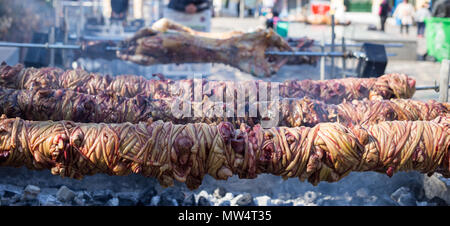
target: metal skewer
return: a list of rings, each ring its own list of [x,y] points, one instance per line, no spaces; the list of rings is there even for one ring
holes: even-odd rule
[[[15,47],[34,48],[38,48],[57,49],[81,49],[81,46],[79,45],[71,45],[56,43],[58,44],[51,44],[47,43],[43,44],[31,43],[24,43],[4,42],[0,42],[0,47]]]
[[[54,44],[44,43],[46,44],[30,43],[25,43],[5,42],[0,42],[0,47],[12,47],[31,48],[36,48],[55,49],[68,49],[81,50],[84,48],[80,45],[71,45],[58,43]],[[108,51],[112,51],[121,50],[122,48],[114,46],[107,46],[106,49]]]
[[[119,51],[123,49],[123,48],[115,46],[107,46],[106,49],[108,51]]]
[[[399,48],[404,47],[404,44],[398,43],[388,43],[384,44],[381,45],[383,45],[387,48]],[[314,46],[325,47],[330,47],[333,45],[330,43],[326,43],[322,45],[320,42],[315,41],[312,45]],[[362,47],[363,45],[363,43],[346,43],[345,46],[348,47]],[[293,46],[294,46],[298,43],[295,40],[293,41],[288,41],[289,44]]]
[[[291,52],[287,51],[283,52],[279,51],[266,51],[265,54],[268,55],[287,56],[319,56],[332,57],[330,56],[339,57],[343,57],[348,55],[342,52],[323,52],[325,53],[317,52],[313,52],[299,51]]]
[[[435,85],[433,86],[422,86],[416,87],[416,90],[434,90],[438,92],[439,92],[440,87],[439,85]],[[448,87],[450,88],[450,84]]]
[[[363,58],[365,57],[365,53],[361,52],[318,52],[296,51],[292,52],[286,51],[266,51],[265,54],[267,55],[288,56],[307,56],[328,57],[346,57]],[[392,53],[387,53],[387,56],[396,56],[396,54]]]
[[[348,57],[352,56],[355,57],[359,57],[363,56],[363,53],[357,52],[322,52],[324,53],[319,52],[315,52],[299,51],[291,52],[285,51],[287,52],[275,51],[268,51],[264,54],[270,55],[287,56],[314,56],[323,57],[321,56],[328,57]],[[82,45],[74,45],[64,44],[58,43],[54,44],[44,43],[46,44],[30,43],[26,43],[4,42],[0,42],[0,47],[12,47],[35,48],[58,49],[73,49],[78,50],[82,49]],[[106,49],[108,51],[119,51],[123,49],[120,47],[112,46],[107,46]],[[396,56],[393,54],[388,54],[388,56]]]

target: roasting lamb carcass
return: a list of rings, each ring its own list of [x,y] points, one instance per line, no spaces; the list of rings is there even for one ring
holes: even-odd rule
[[[293,51],[284,39],[272,30],[267,30],[259,29],[253,32],[245,33],[239,32],[217,33],[219,34],[212,33],[198,32],[178,24],[166,19],[162,19],[154,23],[151,28],[145,28],[137,32],[134,36],[120,44],[121,49],[117,54],[121,59],[144,65],[179,63],[223,63],[237,68],[258,77],[268,77],[277,72],[281,66],[289,60],[285,57],[266,55],[265,51]]]

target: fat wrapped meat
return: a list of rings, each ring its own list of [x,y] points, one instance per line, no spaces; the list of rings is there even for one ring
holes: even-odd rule
[[[9,117],[18,117],[29,120],[41,121],[48,120],[68,120],[77,122],[114,123],[120,123],[127,122],[136,123],[150,119],[168,121],[179,124],[194,123],[201,122],[211,124],[225,121],[233,123],[237,128],[243,123],[253,126],[264,121],[272,120],[274,125],[291,127],[300,126],[314,126],[322,122],[339,122],[346,126],[351,127],[358,125],[370,125],[385,121],[401,120],[403,121],[430,120],[449,113],[450,104],[431,101],[425,102],[408,99],[376,100],[356,100],[336,105],[306,98],[298,99],[280,99],[276,101],[249,102],[245,101],[241,102],[234,100],[228,103],[224,101],[220,105],[207,97],[199,102],[193,102],[176,98],[149,99],[141,95],[130,98],[106,94],[93,95],[81,93],[66,89],[49,90],[51,89],[17,90],[0,87],[0,114],[5,114]],[[189,113],[184,114],[180,113],[185,106]]]
[[[76,123],[69,121],[26,121],[19,118],[9,119],[3,116],[0,120],[0,166],[26,167],[34,170],[51,169],[51,174],[80,179],[86,175],[104,173],[123,176],[133,173],[155,178],[164,186],[171,186],[176,181],[183,182],[191,189],[199,188],[206,173],[218,180],[225,180],[234,175],[250,179],[262,174],[271,174],[289,178],[298,178],[302,181],[306,180],[315,185],[321,181],[336,182],[354,171],[372,171],[384,173],[390,176],[399,171],[417,171],[423,173],[441,173],[446,177],[450,177],[450,154],[449,117],[440,117],[433,121],[402,121],[384,122],[366,127],[348,128],[338,123],[322,123],[312,127],[274,127],[266,130],[258,126],[250,127],[243,125],[238,129],[229,123],[222,123],[215,125],[200,123],[181,125],[163,121],[114,124]]]
[[[143,77],[134,75],[108,76],[87,72],[83,70],[64,70],[56,68],[25,68],[21,65],[9,66],[3,63],[0,67],[0,85],[6,88],[19,89],[47,88],[54,89],[68,89],[87,94],[108,94],[126,97],[133,97],[140,95],[153,99],[176,97],[186,100],[199,101],[209,96],[223,92],[227,95],[232,95],[243,98],[251,102],[263,92],[267,91],[269,101],[273,87],[279,87],[279,97],[286,98],[299,98],[308,97],[312,99],[320,100],[330,104],[337,104],[346,101],[368,99],[411,98],[415,91],[415,80],[404,74],[389,74],[376,78],[351,78],[327,80],[290,80],[278,83],[261,81],[214,81],[195,79],[180,80],[154,79],[150,80]],[[200,97],[195,99],[194,93]],[[199,94],[198,87],[201,89]],[[240,93],[237,91],[246,91]]]

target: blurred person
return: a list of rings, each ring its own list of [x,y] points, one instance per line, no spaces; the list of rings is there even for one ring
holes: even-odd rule
[[[126,19],[127,9],[128,11],[129,1],[127,0],[111,0],[111,19],[119,20],[123,20]]]
[[[212,3],[208,0],[170,0],[169,5],[168,3],[168,8],[171,9],[175,10],[181,13],[193,14],[202,12],[203,11],[210,9]]]
[[[283,14],[284,4],[288,2],[287,1],[281,0],[274,0],[274,4],[272,10],[272,12],[277,12],[279,17]]]
[[[279,15],[280,14],[276,11],[272,11],[274,12],[267,14],[268,17],[266,21],[266,29],[271,28],[275,30],[276,29],[276,25],[279,20],[280,20]]]
[[[211,27],[212,7],[212,0],[170,0],[169,4],[163,10],[163,16],[166,18],[195,30],[205,32],[210,32]]]
[[[262,0],[262,15],[265,16],[272,13],[272,9],[274,5],[274,0]],[[271,17],[273,16],[272,14]]]
[[[394,17],[399,19],[401,24],[400,27],[400,33],[403,34],[403,30],[405,27],[406,33],[407,34],[409,34],[409,26],[411,26],[413,22],[413,17],[415,12],[414,7],[407,1],[409,0],[403,0],[403,2],[398,5],[394,13]]]
[[[258,0],[245,0],[245,8],[247,9],[248,15],[249,16],[255,16],[255,14],[258,4]]]
[[[423,4],[420,9],[416,11],[415,17],[417,25],[417,34],[419,38],[422,38],[424,36],[425,28],[425,19],[431,17],[431,14],[428,8],[429,8],[429,5],[427,4]]]
[[[343,25],[348,25],[352,22],[347,18],[346,14],[347,8],[344,4],[336,4],[334,8],[335,8],[335,14],[336,24]]]
[[[390,6],[388,1],[386,0],[382,0],[384,1],[380,4],[379,11],[380,21],[381,27],[381,31],[385,32],[385,24],[391,10],[391,6]]]
[[[257,5],[255,11],[255,17],[260,17],[262,15],[263,11],[263,6],[262,1],[257,1]]]
[[[237,13],[237,17],[241,16],[240,15],[240,7],[241,1],[242,1],[244,0],[239,0],[237,3],[236,7]]]

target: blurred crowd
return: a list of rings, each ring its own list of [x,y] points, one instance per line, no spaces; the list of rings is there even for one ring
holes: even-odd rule
[[[427,1],[424,2],[416,8],[408,0],[404,0],[399,4],[395,8],[393,11],[391,6],[387,0],[383,0],[379,7],[380,25],[380,30],[385,32],[385,25],[387,18],[391,15],[395,19],[396,23],[400,28],[400,33],[404,34],[408,34],[410,26],[417,25],[417,35],[420,39],[424,37],[425,29],[426,26],[425,21],[427,18],[434,17],[450,17],[450,0],[439,0],[435,2],[432,7]]]

